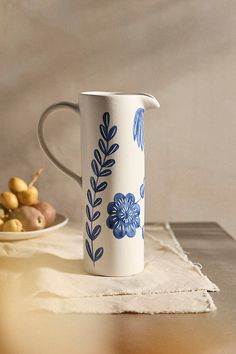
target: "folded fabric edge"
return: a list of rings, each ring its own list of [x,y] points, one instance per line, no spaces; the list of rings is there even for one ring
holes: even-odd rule
[[[167,248],[171,251],[177,255],[183,260],[192,265],[193,268],[203,277],[209,282],[212,284],[213,288],[214,289],[203,289],[205,290],[219,292],[220,290],[218,286],[214,283],[204,274],[202,272],[198,265],[194,264],[188,257],[184,252],[183,248],[182,247],[176,237],[169,223],[166,223],[165,222],[164,227],[168,232],[174,244],[176,245],[176,249],[158,240],[154,240],[160,243],[163,246]],[[152,237],[152,239],[156,239],[150,234],[148,235]],[[199,289],[197,290],[202,290],[200,289]]]
[[[31,299],[25,302],[25,308],[29,311],[34,311],[59,313],[98,314],[138,313],[141,314],[174,314],[201,313],[210,312],[216,310],[216,307],[210,295],[205,291],[199,291],[199,292],[176,294],[177,293],[167,294],[143,295],[108,296],[97,298],[77,298],[63,299],[50,297],[46,298],[37,298]]]
[[[165,296],[163,295],[182,294],[189,293],[206,292],[206,293],[210,292],[214,292],[215,291],[204,289],[206,288],[200,288],[196,289],[181,289],[173,291],[142,291],[138,291],[126,289],[127,290],[117,292],[117,291],[112,290],[110,291],[108,290],[105,295],[101,293],[88,295],[90,294],[74,296],[70,297],[63,295],[58,292],[54,292],[48,289],[46,290],[38,290],[31,294],[33,298],[42,298],[49,297],[63,299],[68,299],[72,298],[79,299],[84,299],[103,298],[116,297],[120,296],[121,297],[134,295],[135,296],[149,296],[156,295],[154,296],[160,295]]]

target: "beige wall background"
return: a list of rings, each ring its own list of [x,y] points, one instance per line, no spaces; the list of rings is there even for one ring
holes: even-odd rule
[[[42,165],[46,171],[39,184],[42,198],[53,202],[59,211],[67,214],[73,219],[81,219],[81,193],[78,185],[61,173],[45,158],[38,145],[35,131],[40,114],[49,104],[62,100],[76,101],[80,90],[142,91],[156,95],[162,105],[160,110],[145,113],[146,164],[146,221],[217,221],[231,233],[236,235],[236,165],[235,160],[236,138],[235,97],[236,89],[236,2],[232,0],[178,0],[137,0],[37,1],[18,0],[12,1],[0,0],[0,189],[5,191],[8,178],[16,174],[29,180],[34,171]],[[80,171],[79,136],[79,123],[72,113],[64,111],[47,123],[47,136],[52,150],[65,164],[77,172]]]

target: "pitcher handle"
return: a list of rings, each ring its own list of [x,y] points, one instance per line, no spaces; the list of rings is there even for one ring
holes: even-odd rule
[[[80,113],[80,109],[78,104],[76,104],[68,102],[59,102],[48,107],[42,114],[39,121],[38,128],[38,132],[37,132],[39,142],[42,149],[47,156],[54,164],[54,165],[67,175],[74,179],[77,183],[78,182],[82,189],[82,177],[78,175],[68,168],[61,163],[53,154],[49,149],[45,141],[44,134],[44,124],[49,115],[54,112],[63,109],[70,109],[77,113]]]

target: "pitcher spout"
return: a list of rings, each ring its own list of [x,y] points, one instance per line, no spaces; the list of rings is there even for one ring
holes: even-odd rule
[[[144,93],[140,94],[144,97],[141,98],[143,99],[143,103],[145,110],[153,109],[161,107],[160,106],[160,105],[157,99],[153,96],[149,94]]]

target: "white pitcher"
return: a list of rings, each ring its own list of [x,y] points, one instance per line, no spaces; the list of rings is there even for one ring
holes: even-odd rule
[[[60,169],[79,183],[83,190],[84,206],[84,221],[83,226],[84,248],[84,262],[85,270],[89,273],[108,276],[127,276],[141,272],[144,267],[144,191],[145,187],[144,164],[144,110],[160,107],[158,102],[151,94],[137,93],[97,92],[82,92],[79,96],[79,104],[63,102],[52,105],[41,116],[38,128],[38,136],[41,147],[52,162]],[[66,108],[81,114],[80,127],[81,133],[82,177],[77,175],[66,167],[49,151],[44,138],[44,123],[51,112]]]

